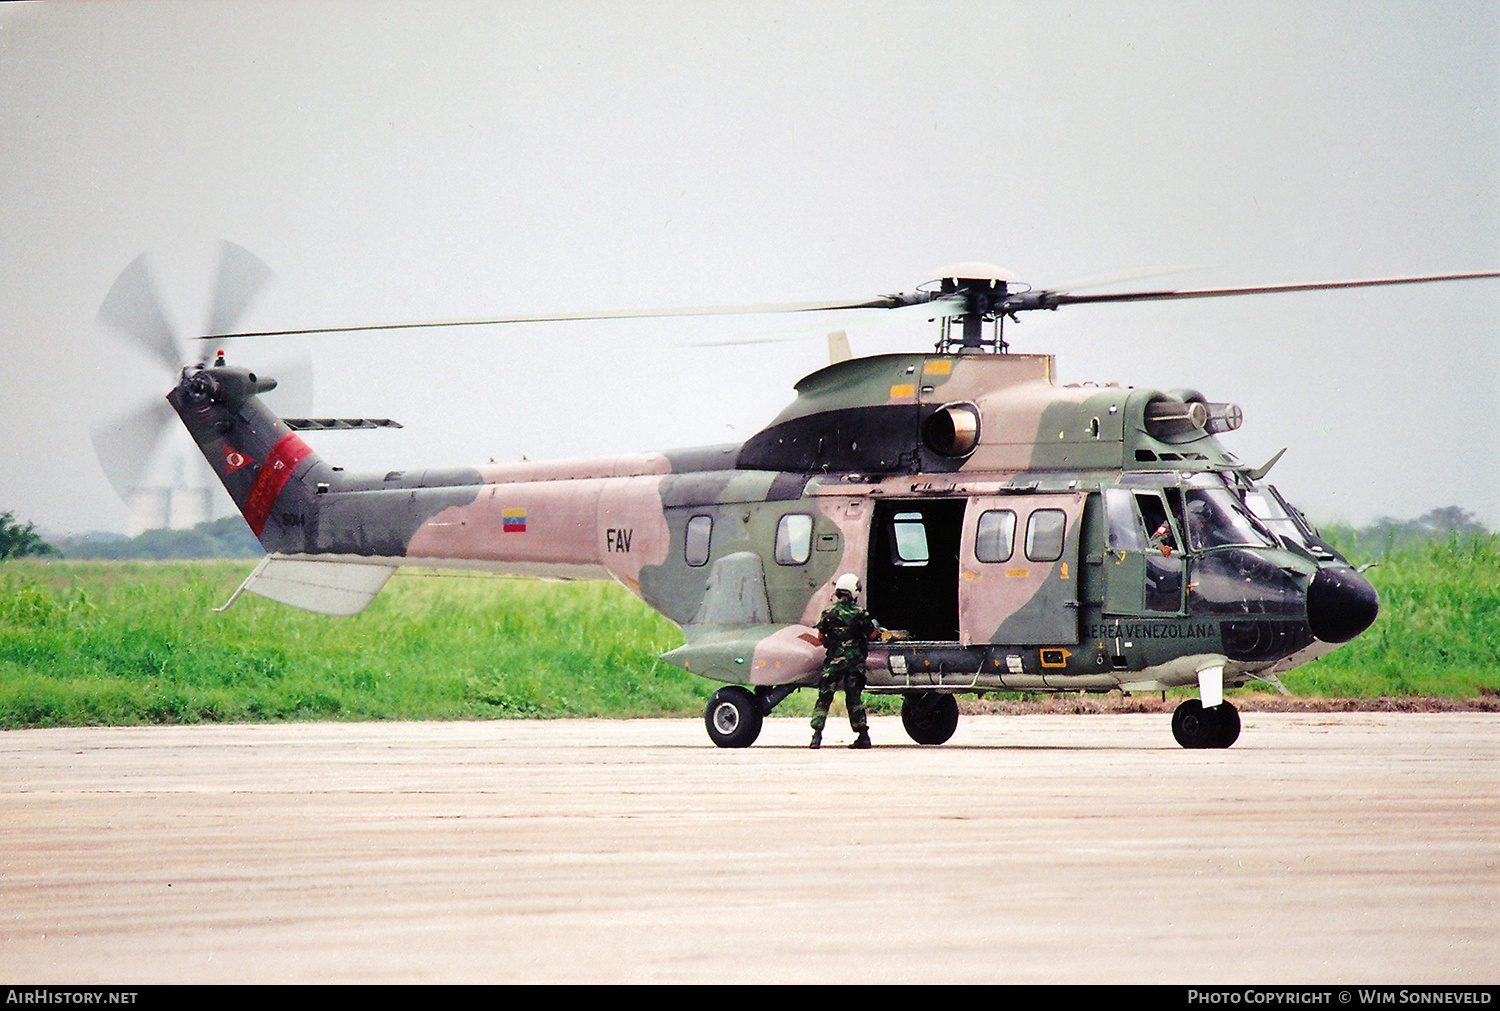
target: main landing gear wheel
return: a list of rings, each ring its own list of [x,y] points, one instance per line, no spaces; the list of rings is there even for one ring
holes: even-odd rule
[[[959,717],[958,705],[953,695],[933,691],[905,695],[902,706],[902,722],[908,734],[916,743],[926,745],[939,745],[950,739],[956,729]]]
[[[705,710],[705,723],[709,736],[716,745],[723,748],[747,748],[755,741],[762,728],[763,716],[759,699],[751,691],[739,686],[728,686],[717,691],[711,698]]]
[[[1205,708],[1199,699],[1188,699],[1178,706],[1172,716],[1172,731],[1175,739],[1185,749],[1228,748],[1237,740],[1241,729],[1241,721],[1236,708],[1226,701],[1215,707]]]

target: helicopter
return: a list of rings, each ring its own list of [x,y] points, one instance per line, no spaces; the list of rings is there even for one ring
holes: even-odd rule
[[[900,695],[903,727],[919,745],[942,745],[956,732],[959,694],[1151,692],[1197,688],[1171,715],[1172,736],[1184,749],[1228,748],[1238,739],[1242,721],[1224,692],[1257,680],[1280,688],[1279,675],[1336,649],[1369,628],[1380,610],[1377,591],[1265,477],[1280,455],[1258,468],[1239,462],[1216,438],[1242,425],[1241,408],[1192,391],[1055,383],[1052,355],[1011,352],[1003,326],[1021,313],[1081,304],[1217,297],[1492,278],[1492,272],[1269,286],[1086,294],[1038,290],[993,265],[965,262],[909,292],[856,301],[506,317],[471,321],[208,334],[209,340],[421,327],[680,315],[878,310],[922,316],[939,326],[933,351],[854,357],[830,334],[830,364],[797,381],[793,403],[745,442],[616,458],[351,474],[321,458],[299,432],[392,426],[388,418],[281,418],[262,401],[277,381],[217,358],[185,365],[167,399],[267,553],[221,610],[248,592],[328,616],[358,614],[402,565],[567,579],[614,579],[681,628],[685,641],[662,659],[721,684],[704,709],[707,736],[720,748],[748,748],[775,707],[800,688],[816,686],[825,655],[815,626],[841,574],[859,578],[870,614],[882,628],[902,630],[869,645],[866,692]],[[142,343],[160,345],[153,291],[134,280],[113,290],[100,317]],[[238,311],[267,274],[254,268],[249,279],[221,276]]]

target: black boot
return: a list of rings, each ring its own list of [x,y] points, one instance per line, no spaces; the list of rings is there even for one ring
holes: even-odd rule
[[[855,741],[848,746],[852,749],[868,749],[873,746],[869,737],[868,730],[860,730]]]
[[[821,745],[822,733],[821,729],[814,729],[809,747],[811,749],[818,749]]]

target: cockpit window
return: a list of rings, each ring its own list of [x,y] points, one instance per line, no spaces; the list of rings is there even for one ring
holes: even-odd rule
[[[1141,522],[1138,518],[1132,494],[1123,488],[1105,488],[1104,497],[1108,527],[1108,547],[1115,551],[1143,551],[1145,547],[1145,538],[1141,530]]]
[[[1271,531],[1285,538],[1300,542],[1303,538],[1295,522],[1281,507],[1275,497],[1259,488],[1246,493],[1244,498],[1246,505],[1257,518]]]
[[[1275,547],[1274,539],[1235,496],[1226,489],[1189,489],[1184,492],[1184,514],[1189,537],[1193,547],[1199,550],[1209,550],[1228,546]]]
[[[1165,557],[1180,548],[1173,524],[1168,515],[1168,510],[1161,495],[1138,491],[1135,496],[1144,530],[1148,531],[1147,543],[1151,549],[1160,551]],[[1181,499],[1174,494],[1174,507]],[[1172,512],[1179,511],[1175,507]],[[1180,512],[1178,518],[1180,523]]]
[[[1245,504],[1256,518],[1268,529],[1287,543],[1299,545],[1308,550],[1315,558],[1328,559],[1336,557],[1298,510],[1286,502],[1275,487],[1255,487],[1244,495]]]

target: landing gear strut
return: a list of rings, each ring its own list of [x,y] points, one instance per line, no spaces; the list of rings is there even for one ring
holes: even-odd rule
[[[1172,730],[1175,740],[1185,749],[1229,748],[1237,739],[1241,728],[1240,717],[1235,707],[1226,700],[1216,707],[1205,708],[1199,699],[1187,699],[1177,707],[1172,716]]]

